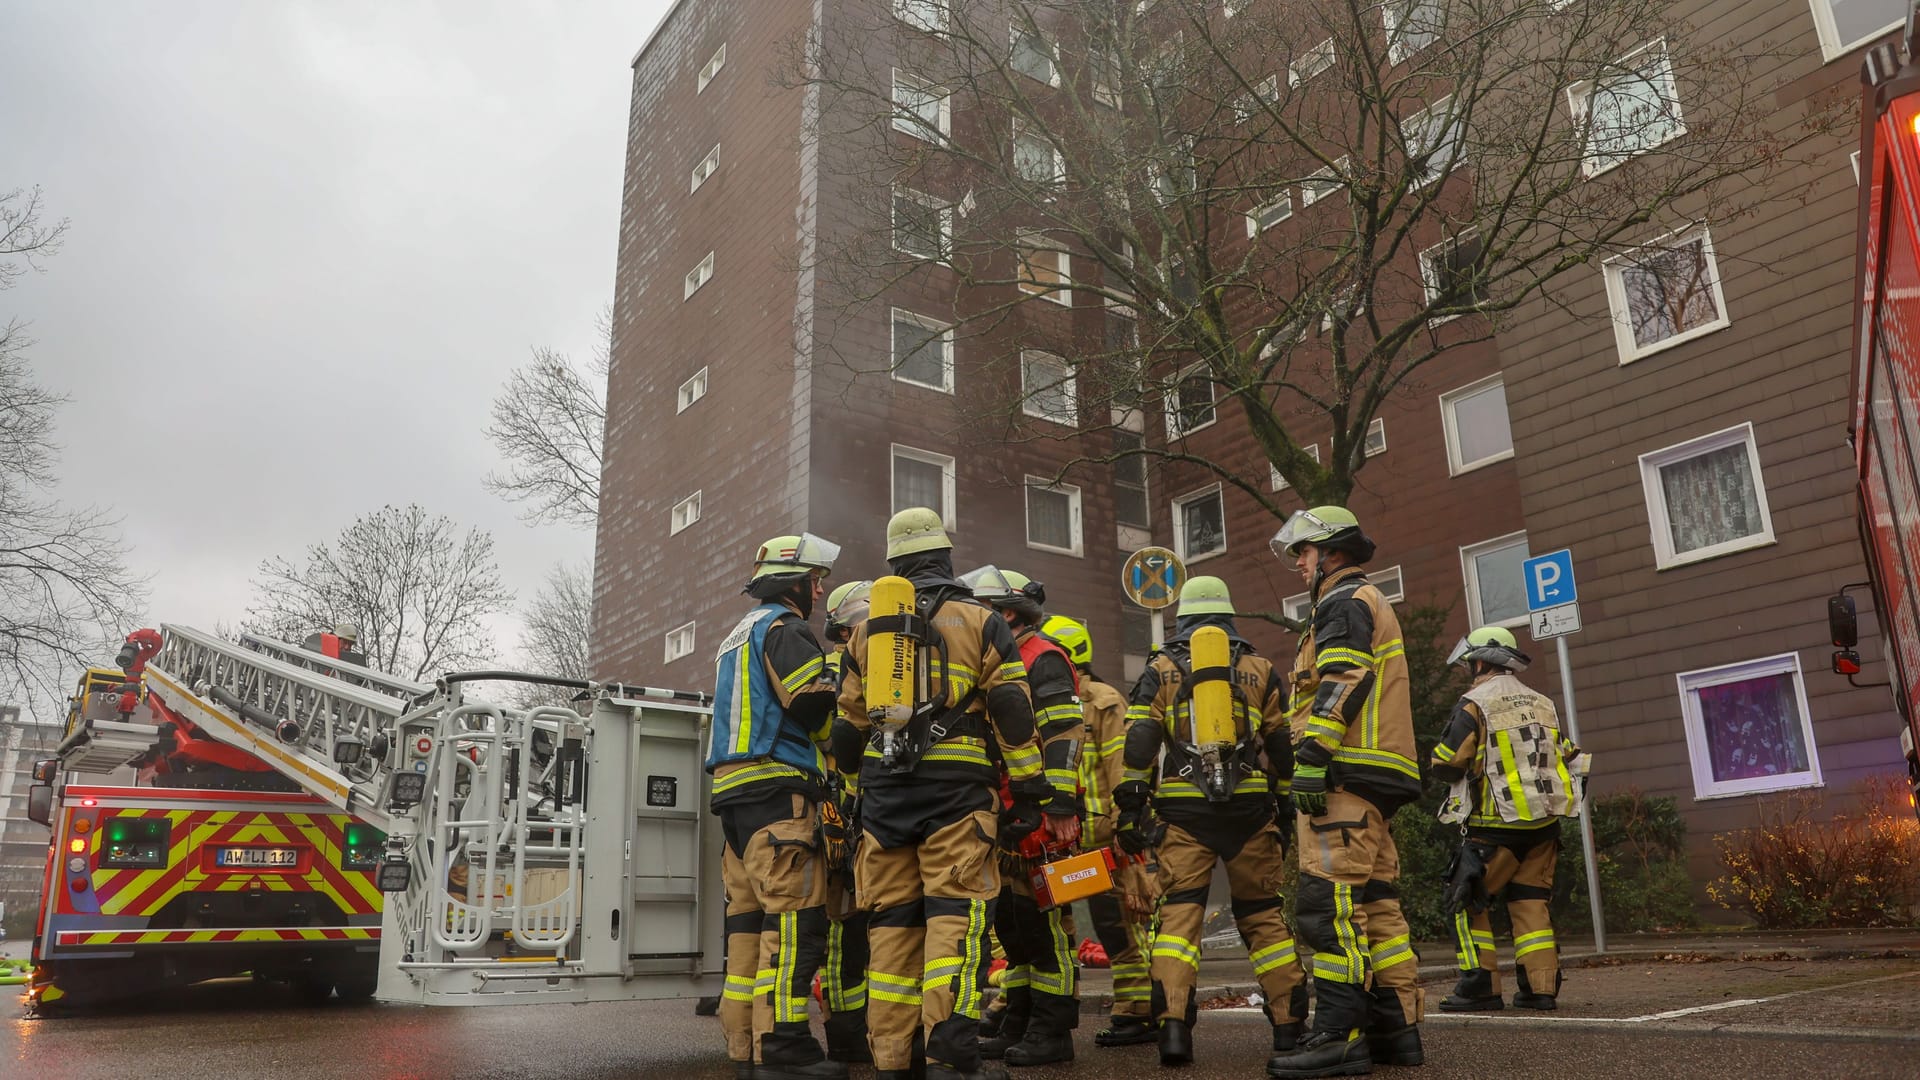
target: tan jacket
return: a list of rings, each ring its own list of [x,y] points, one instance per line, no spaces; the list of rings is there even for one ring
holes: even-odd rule
[[[1299,748],[1309,739],[1331,749],[1330,782],[1398,804],[1420,796],[1420,780],[1404,643],[1398,618],[1383,594],[1366,580],[1361,567],[1342,567],[1323,582],[1314,603],[1312,626],[1301,638],[1290,676],[1292,691],[1289,722],[1298,760],[1305,760]]]
[[[1086,727],[1081,759],[1081,770],[1089,848],[1108,846],[1113,840],[1117,825],[1117,811],[1112,802],[1112,792],[1124,779],[1124,749],[1127,727],[1127,704],[1125,698],[1113,687],[1083,675],[1079,684]]]

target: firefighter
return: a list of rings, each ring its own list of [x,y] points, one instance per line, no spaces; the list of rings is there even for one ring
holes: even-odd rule
[[[1396,614],[1362,569],[1376,549],[1350,510],[1324,505],[1292,515],[1270,544],[1278,555],[1293,560],[1313,599],[1311,626],[1301,637],[1292,670],[1293,799],[1299,812],[1296,844],[1301,874],[1296,912],[1303,940],[1312,948],[1316,1003],[1313,1028],[1291,1053],[1276,1055],[1267,1068],[1273,1078],[1368,1074],[1374,1064],[1418,1065],[1424,1061],[1418,1027],[1424,1007],[1409,927],[1397,899],[1398,853],[1388,827],[1395,810],[1421,793],[1404,646]]]
[[[1151,882],[1138,856],[1117,851],[1116,891],[1093,896],[1086,900],[1096,936],[1107,953],[1113,986],[1113,1000],[1108,1026],[1095,1033],[1095,1044],[1106,1048],[1154,1042],[1157,1028],[1150,1009],[1151,983],[1147,958],[1153,904]],[[1091,666],[1093,647],[1087,628],[1074,620],[1055,614],[1043,624],[1042,630],[1066,648],[1078,671],[1080,696],[1087,727],[1080,761],[1084,816],[1083,845],[1091,850],[1116,845],[1117,817],[1112,802],[1113,790],[1123,781],[1127,702],[1121,692],[1099,678]]]
[[[868,913],[857,906],[853,884],[852,851],[858,823],[858,760],[836,763],[829,776],[831,810],[822,831],[828,845],[828,932],[826,958],[821,978],[824,1004],[828,1014],[824,1027],[829,1060],[852,1063],[871,1063],[867,1040]],[[827,666],[837,688],[846,646],[854,626],[866,620],[872,583],[864,580],[841,584],[828,597],[824,635],[829,645]]]
[[[366,666],[366,656],[356,647],[359,634],[358,626],[349,622],[339,622],[330,633],[318,632],[309,635],[302,641],[302,649],[362,666]]]
[[[713,724],[705,769],[713,775],[711,809],[720,819],[725,843],[722,869],[726,895],[727,969],[720,1012],[730,1055],[740,1076],[757,1078],[844,1078],[846,1065],[826,1060],[808,1025],[808,1005],[814,977],[822,962],[828,935],[826,864],[821,852],[819,804],[826,792],[826,747],[833,715],[834,688],[821,647],[807,623],[839,548],[811,534],[777,537],[759,546],[745,592],[760,602],[724,638],[717,653]]]
[[[982,1055],[1017,1067],[1072,1061],[1072,1032],[1078,1025],[1076,934],[1069,908],[1040,909],[1030,880],[1036,857],[1002,841],[1002,884],[993,926],[1009,961],[1002,985],[1007,1008],[997,1011],[998,1030],[981,1042]],[[1011,628],[1028,680],[1047,780],[1053,791],[1039,835],[1041,851],[1070,855],[1080,836],[1079,757],[1085,724],[1078,692],[1078,676],[1068,652],[1039,629],[1045,621],[1045,586],[1020,573],[986,566],[961,577],[976,598],[989,605]]]
[[[1180,595],[1174,634],[1151,659],[1130,694],[1123,780],[1113,794],[1120,811],[1119,838],[1130,851],[1138,848],[1149,797],[1149,779],[1165,743],[1166,757],[1152,803],[1166,830],[1158,845],[1160,914],[1151,954],[1152,1010],[1159,1022],[1158,1043],[1161,1065],[1182,1065],[1193,1060],[1192,1029],[1197,1013],[1194,994],[1205,905],[1216,862],[1225,862],[1234,917],[1265,995],[1275,1050],[1293,1047],[1307,1014],[1304,977],[1284,915],[1280,886],[1286,864],[1274,801],[1293,770],[1285,717],[1286,691],[1272,665],[1238,635],[1229,590],[1220,578],[1201,575],[1187,582]],[[1199,700],[1207,683],[1226,683],[1227,693],[1216,707]],[[1217,644],[1218,656],[1194,655],[1196,633]]]
[[[1010,628],[955,578],[940,513],[913,507],[895,514],[887,526],[887,558],[894,574],[912,583],[912,612],[874,616],[853,630],[844,661],[834,744],[839,761],[859,760],[863,823],[854,866],[858,900],[870,914],[869,1045],[881,1080],[905,1080],[912,1075],[917,1039],[923,1039],[927,1076],[933,1080],[1004,1080],[1005,1070],[982,1063],[977,1032],[989,954],[986,939],[1000,885],[994,842],[1000,834],[1016,839],[1037,829],[1052,791],[1045,777],[1024,666]],[[901,725],[884,712],[876,722],[866,700],[868,633],[917,637],[915,668],[921,674],[910,721]],[[995,746],[1009,776],[1013,802],[1002,828],[996,789],[999,772],[988,753]],[[892,675],[878,670],[871,677],[883,689]],[[894,584],[876,581],[873,602],[877,609],[882,587]]]
[[[1464,849],[1456,864],[1463,877],[1449,895],[1463,898],[1453,913],[1461,978],[1439,1008],[1447,1012],[1495,1011],[1503,1007],[1496,954],[1488,911],[1491,896],[1504,892],[1514,934],[1517,989],[1514,1007],[1552,1011],[1562,979],[1548,909],[1560,843],[1560,818],[1577,814],[1580,798],[1575,778],[1584,778],[1590,759],[1562,734],[1552,700],[1524,685],[1516,676],[1531,662],[1508,629],[1484,626],[1469,633],[1456,646],[1448,662],[1468,667],[1473,684],[1456,706],[1440,743],[1434,748],[1432,775],[1454,786],[1440,812],[1441,821],[1462,824]]]

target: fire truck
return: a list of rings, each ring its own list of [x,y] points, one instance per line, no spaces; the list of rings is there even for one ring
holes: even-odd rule
[[[1887,44],[1870,51],[1863,67],[1864,94],[1858,167],[1860,183],[1849,439],[1855,456],[1860,531],[1871,581],[1845,587],[1827,602],[1835,672],[1852,679],[1861,672],[1856,607],[1849,590],[1870,588],[1887,653],[1889,681],[1854,686],[1889,686],[1902,719],[1901,739],[1913,791],[1920,795],[1920,717],[1915,711],[1920,702],[1920,63],[1915,62],[1916,24],[1911,15],[1900,51]]]
[[[290,981],[312,993],[440,1005],[484,1005],[717,995],[724,969],[718,825],[705,807],[704,749],[711,722],[705,694],[493,671],[444,674],[430,685],[399,681],[342,660],[258,636],[235,641],[170,624],[121,656],[118,669],[92,669],[82,678],[60,757],[37,764],[29,816],[55,828],[36,937],[30,999],[41,1007],[240,972]],[[570,705],[512,709],[481,696],[506,681],[569,690]],[[90,785],[73,777],[132,769],[137,783]]]

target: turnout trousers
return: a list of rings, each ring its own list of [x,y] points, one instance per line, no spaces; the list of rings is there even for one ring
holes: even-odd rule
[[[1302,938],[1314,952],[1312,963],[1316,1000],[1313,1029],[1350,1035],[1354,1031],[1393,1032],[1422,1020],[1425,1000],[1417,978],[1417,960],[1397,892],[1398,854],[1387,823],[1372,802],[1338,787],[1328,794],[1328,813],[1296,821],[1297,848],[1301,873],[1296,913]]]
[[[1028,877],[1032,865],[1027,859],[1002,854],[1001,867],[1004,884],[997,901],[993,927],[1007,959],[1002,986],[1008,1020],[1019,1019],[1023,1030],[1030,1027],[1042,1034],[1064,1034],[1078,1027],[1077,966],[1074,950],[1075,932],[1070,908],[1060,907],[1041,912]]]
[[[726,900],[725,926],[727,967],[720,1012],[731,1061],[808,1065],[824,1056],[810,1029],[808,1007],[814,978],[823,961],[828,937],[826,865],[820,843],[818,806],[803,795],[782,791],[762,799],[724,804],[717,809],[725,839],[722,868]]]
[[[1116,875],[1117,890],[1088,898],[1087,903],[1095,934],[1108,955],[1113,984],[1113,1000],[1110,1014],[1115,1021],[1147,1021],[1152,1017],[1150,1004],[1152,984],[1148,957],[1151,951],[1151,915],[1130,911],[1123,894],[1152,894],[1154,886],[1138,863],[1127,862]]]
[[[857,906],[849,868],[829,874],[827,914],[829,919],[825,959],[821,981],[827,1017],[826,1026],[829,1054],[851,1046],[865,1047],[868,997],[866,974],[869,961],[868,932],[869,913]]]
[[[1555,937],[1548,914],[1560,844],[1557,822],[1541,830],[1514,830],[1512,838],[1481,833],[1471,835],[1466,842],[1481,850],[1486,868],[1485,883],[1489,898],[1504,892],[1513,932],[1515,961],[1525,991],[1542,994],[1557,994],[1560,977]],[[1475,913],[1458,912],[1454,921],[1459,966],[1463,974],[1480,969],[1489,973],[1493,995],[1501,993],[1498,963],[1488,908]]]
[[[1225,863],[1234,918],[1266,1000],[1265,1011],[1275,1026],[1306,1019],[1304,975],[1284,915],[1280,889],[1285,867],[1278,830],[1271,822],[1252,834],[1237,851],[1219,852],[1180,826],[1169,823],[1157,850],[1161,904],[1151,949],[1152,1015],[1159,1020],[1176,1019],[1192,1024],[1198,1012],[1194,998],[1206,901],[1216,861]]]
[[[994,791],[983,784],[933,781],[908,786],[867,788],[864,792],[863,835],[854,861],[857,902],[868,914],[869,965],[867,975],[868,1039],[876,1070],[911,1069],[917,1036],[924,1034],[926,1060],[966,1073],[980,1069],[978,1028],[990,955],[987,935],[1001,886],[996,854],[997,819]]]

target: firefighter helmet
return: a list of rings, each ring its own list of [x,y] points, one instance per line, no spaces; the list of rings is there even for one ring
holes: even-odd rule
[[[340,622],[333,628],[333,635],[349,644],[356,643],[360,633],[357,625],[347,622]]]
[[[1187,581],[1180,592],[1177,613],[1178,618],[1193,615],[1231,615],[1235,613],[1227,585],[1222,579],[1212,576],[1198,576]]]
[[[840,547],[810,533],[775,537],[760,545],[755,556],[753,581],[764,577],[794,575],[818,571],[823,577],[830,573],[834,560],[840,555]]]
[[[1328,550],[1344,551],[1357,563],[1365,563],[1373,557],[1376,544],[1362,532],[1357,516],[1342,506],[1328,505],[1294,512],[1270,541],[1270,546],[1278,558],[1291,559],[1298,555],[1300,547],[1309,544]]]
[[[912,507],[894,514],[887,526],[886,559],[892,560],[920,552],[951,548],[952,544],[945,530],[943,518],[939,512],[925,507]]]
[[[826,611],[826,629],[830,640],[837,633],[849,633],[852,627],[867,620],[873,583],[864,579],[845,583],[835,588],[829,596]]]
[[[1516,673],[1526,671],[1531,659],[1517,648],[1517,640],[1510,630],[1496,626],[1485,626],[1471,631],[1458,642],[1448,658],[1449,665],[1466,664],[1478,661]]]
[[[1045,586],[1016,571],[1003,571],[989,564],[961,576],[960,581],[971,590],[975,598],[997,609],[1011,609],[1025,616],[1029,622],[1038,622],[1042,618],[1045,599]]]
[[[1085,625],[1065,616],[1055,615],[1049,617],[1041,627],[1041,632],[1065,648],[1076,665],[1090,668],[1093,652],[1090,635]]]

